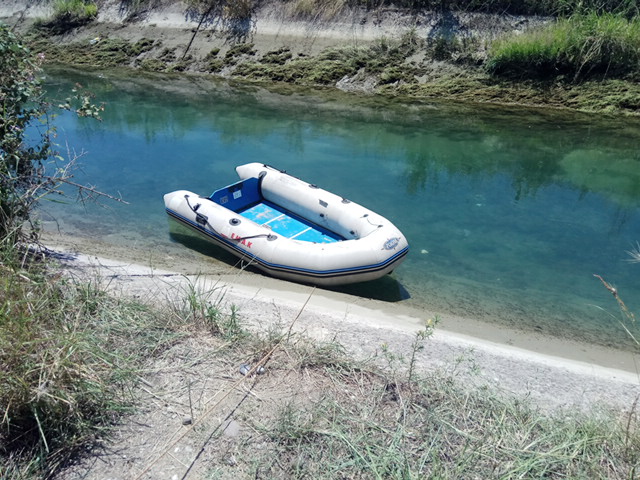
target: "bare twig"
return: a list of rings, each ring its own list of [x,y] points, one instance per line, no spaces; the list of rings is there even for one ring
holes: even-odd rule
[[[200,30],[202,25],[213,9],[215,5],[212,3],[207,10],[203,12],[199,22],[183,54],[182,59],[183,61],[187,54],[190,49],[195,38],[197,34]]]
[[[59,181],[72,186],[78,188],[81,193],[87,192],[91,195],[99,196],[107,198],[118,202],[123,203],[128,205],[129,203],[120,197],[116,197],[101,191],[97,190],[95,186],[90,186],[84,185],[77,183],[65,178],[60,178]]]
[[[635,324],[635,315],[630,311],[626,305],[619,296],[617,289],[603,279],[600,275],[594,274],[594,277],[598,278],[602,283],[606,289],[610,291],[618,303],[618,304],[623,315],[623,319],[618,319],[618,321],[622,327],[632,340],[638,345],[640,345],[640,341],[631,331],[625,322],[625,319]]]

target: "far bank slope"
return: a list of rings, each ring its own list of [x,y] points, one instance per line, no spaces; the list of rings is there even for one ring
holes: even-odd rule
[[[506,34],[518,34],[553,20],[546,18],[445,11],[411,12],[390,7],[331,10],[301,12],[296,3],[277,0],[261,3],[255,10],[233,18],[226,14],[212,15],[203,20],[202,13],[191,11],[186,3],[158,0],[136,10],[117,0],[100,0],[97,20],[84,26],[69,29],[29,30],[36,19],[51,18],[51,2],[8,0],[0,4],[0,19],[23,33],[35,51],[44,53],[48,61],[84,67],[109,68],[123,66],[158,72],[187,72],[269,83],[291,83],[308,87],[330,87],[352,92],[479,103],[567,109],[589,112],[640,115],[640,83],[631,81],[604,79],[574,83],[562,78],[540,81],[499,79],[485,72],[483,65],[491,40]]]
[[[640,98],[640,87],[637,83],[614,80],[586,82],[575,84],[556,82],[507,81],[489,76],[482,67],[489,41],[505,34],[519,33],[551,20],[543,18],[456,12],[409,12],[389,7],[316,12],[305,15],[293,10],[292,3],[277,1],[263,3],[246,18],[234,20],[213,15],[201,24],[202,16],[182,3],[156,1],[151,9],[135,11],[116,0],[100,1],[97,21],[64,31],[30,29],[36,20],[51,18],[51,4],[33,0],[26,1],[8,0],[0,4],[0,19],[23,34],[35,51],[44,53],[48,61],[84,67],[109,68],[123,66],[159,72],[187,72],[269,83],[292,83],[298,85],[332,87],[348,91],[433,99],[449,99],[457,101],[571,109],[592,112],[636,115],[640,112],[632,98]]]

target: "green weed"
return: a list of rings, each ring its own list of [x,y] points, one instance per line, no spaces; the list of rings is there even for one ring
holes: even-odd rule
[[[224,300],[225,288],[217,285],[208,286],[198,279],[191,281],[187,281],[184,287],[184,298],[179,298],[172,308],[174,318],[178,319],[179,324],[189,326],[196,329],[203,329],[213,335],[229,341],[237,341],[247,334],[239,320],[237,307],[232,305],[227,309]]]
[[[377,76],[382,84],[388,84],[400,81],[413,82],[413,72],[411,67],[404,64],[406,57],[414,51],[417,44],[414,36],[406,35],[401,42],[392,42],[383,38],[369,47],[329,48],[313,58],[292,58],[288,52],[270,52],[256,62],[248,62],[237,65],[233,75],[256,80],[264,80],[311,85],[332,85],[346,76],[354,76],[362,70],[365,74]]]

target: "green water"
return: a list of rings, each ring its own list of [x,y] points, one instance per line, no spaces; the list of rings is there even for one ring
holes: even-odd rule
[[[633,309],[640,307],[640,264],[632,264],[628,253],[640,239],[640,121],[555,112],[421,102],[295,90],[272,92],[253,86],[234,85],[202,78],[50,72],[47,82],[50,98],[62,98],[75,81],[83,84],[107,105],[101,122],[65,114],[57,118],[61,142],[85,153],[75,180],[88,181],[104,191],[121,194],[131,205],[90,206],[45,204],[46,213],[63,220],[63,228],[86,232],[108,242],[125,243],[134,237],[136,248],[172,250],[193,247],[226,262],[229,257],[170,232],[161,196],[170,190],[187,189],[204,195],[236,180],[234,166],[252,161],[266,162],[377,211],[394,222],[405,234],[413,250],[391,278],[343,289],[349,293],[477,318],[506,325],[604,344],[631,345],[617,320],[621,317],[614,299],[593,275],[598,273],[617,286],[623,299]]]

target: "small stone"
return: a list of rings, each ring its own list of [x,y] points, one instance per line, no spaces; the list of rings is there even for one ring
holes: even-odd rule
[[[223,434],[228,437],[237,437],[240,433],[241,428],[239,423],[234,420],[230,420],[224,427],[223,430]]]
[[[248,364],[242,364],[239,369],[240,373],[245,376],[249,374],[252,370],[252,366]],[[261,365],[257,367],[253,373],[256,374],[260,375],[265,373],[266,372],[265,368]]]

